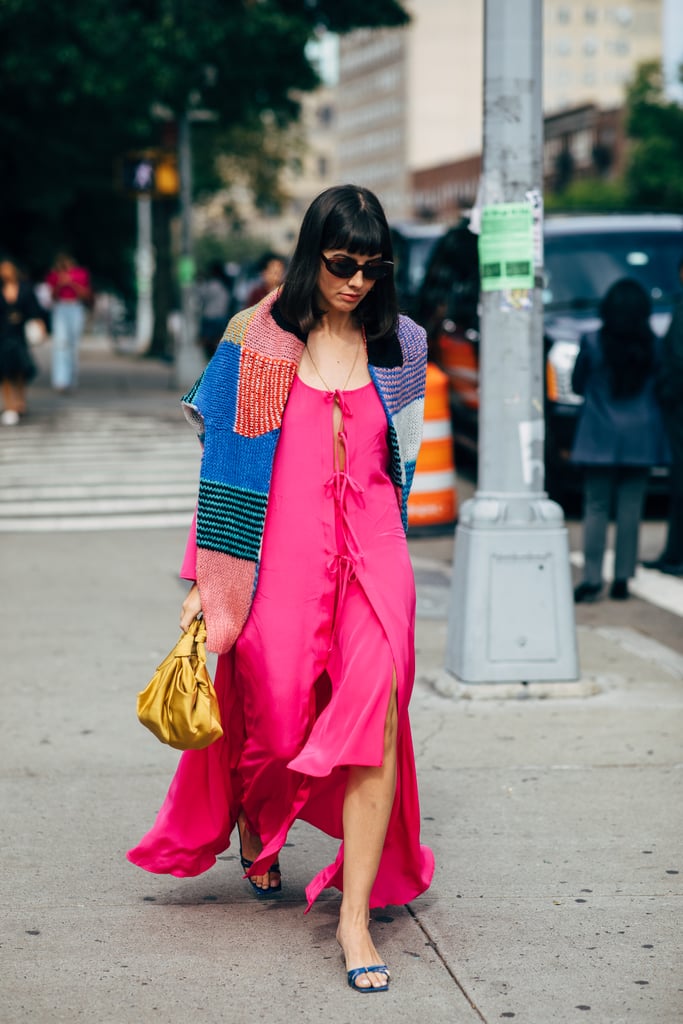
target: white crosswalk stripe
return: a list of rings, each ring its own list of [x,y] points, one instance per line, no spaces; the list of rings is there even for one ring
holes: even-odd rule
[[[0,431],[0,532],[53,532],[152,528],[189,525],[195,505],[200,458],[199,442],[181,415],[176,422],[157,417],[133,416],[113,410],[72,409],[63,411],[55,421],[29,422]]]

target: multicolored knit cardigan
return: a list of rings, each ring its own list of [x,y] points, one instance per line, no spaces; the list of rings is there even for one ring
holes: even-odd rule
[[[277,304],[277,293],[271,293],[257,305],[236,315],[227,326],[222,342],[200,379],[182,399],[186,416],[195,427],[204,445],[197,510],[197,580],[207,625],[209,649],[221,653],[230,650],[245,623],[256,586],[274,456],[278,442],[284,409],[305,346],[305,336],[284,320]],[[426,333],[407,317],[400,316],[397,335],[378,343],[368,342],[369,371],[387,415],[391,458],[390,474],[400,496],[403,525],[407,530],[407,503],[422,433],[426,367]]]

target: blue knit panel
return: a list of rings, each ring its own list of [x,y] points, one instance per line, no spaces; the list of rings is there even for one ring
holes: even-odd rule
[[[197,541],[198,547],[222,552],[232,556],[254,562],[258,560],[266,513],[267,495],[205,479],[200,479],[197,521]]]
[[[241,346],[232,341],[225,340],[221,342],[199,381],[188,394],[192,396],[192,404],[197,407],[207,425],[216,424],[221,428],[230,429],[234,427],[237,402],[237,392],[239,377]]]
[[[259,493],[265,493],[268,489],[276,446],[280,433],[279,429],[257,437],[247,437],[237,434],[231,429],[220,429],[208,424],[205,438],[201,472],[201,478]]]

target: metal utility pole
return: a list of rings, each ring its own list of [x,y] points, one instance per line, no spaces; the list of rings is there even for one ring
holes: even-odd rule
[[[542,0],[485,0],[484,136],[479,251],[482,282],[480,365],[479,476],[476,495],[462,507],[457,530],[445,667],[462,681],[472,683],[571,680],[579,676],[567,535],[561,507],[548,499],[544,489],[544,376],[542,287]]]
[[[152,241],[152,202],[149,195],[139,195],[136,201],[137,213],[137,247],[135,260],[137,301],[136,310],[136,351],[141,352],[147,351],[152,339],[154,320],[152,288],[154,269],[154,253]]]
[[[195,271],[192,240],[192,163],[189,112],[185,111],[180,116],[178,122],[178,158],[180,182],[181,248],[178,270],[181,298],[181,320],[175,355],[175,385],[180,388],[189,388],[200,375],[204,367],[200,350],[197,344],[197,315],[195,288]]]

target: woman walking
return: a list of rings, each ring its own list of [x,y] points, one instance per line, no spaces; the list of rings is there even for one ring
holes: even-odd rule
[[[349,985],[359,992],[386,991],[390,975],[369,934],[369,908],[408,902],[429,887],[433,871],[433,854],[419,843],[419,807],[408,710],[414,675],[415,588],[405,535],[407,499],[421,437],[427,343],[422,329],[397,314],[390,235],[383,209],[371,191],[351,185],[326,189],[308,209],[283,289],[233,318],[213,360],[184,402],[204,441],[195,535],[191,535],[181,575],[194,581],[182,608],[183,630],[201,611],[206,619],[209,647],[220,653],[216,675],[225,736],[209,748],[185,753],[154,827],[128,857],[150,871],[193,876],[211,867],[238,825],[242,863],[255,894],[262,898],[281,892],[280,851],[297,817],[342,840],[335,862],[318,872],[306,889],[309,910],[322,889],[331,885],[343,891],[337,937],[345,956]]]
[[[61,253],[56,258],[54,268],[47,274],[46,282],[52,291],[52,331],[53,337],[52,360],[52,386],[58,392],[64,393],[76,387],[78,381],[79,349],[85,323],[86,307],[92,296],[89,272],[85,268],[78,266],[69,253]]]
[[[22,280],[17,266],[12,260],[5,258],[0,261],[0,377],[3,407],[0,420],[4,426],[16,426],[26,411],[26,386],[35,376],[37,371],[30,352],[26,336],[26,324],[31,321],[41,324],[44,332],[43,314],[29,282]]]
[[[572,460],[584,467],[584,578],[574,591],[575,602],[592,601],[599,599],[603,586],[602,567],[611,505],[615,503],[616,535],[614,578],[610,592],[612,599],[622,600],[629,597],[628,582],[635,572],[637,558],[639,528],[650,468],[668,462],[668,451],[660,412],[655,395],[655,385],[659,359],[659,346],[649,324],[651,309],[649,296],[637,281],[623,277],[612,285],[601,302],[602,329],[583,338],[572,378],[572,387],[584,400],[572,452]]]

